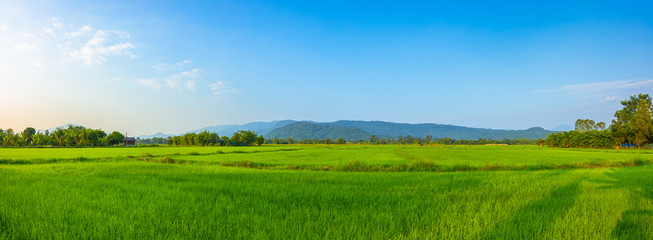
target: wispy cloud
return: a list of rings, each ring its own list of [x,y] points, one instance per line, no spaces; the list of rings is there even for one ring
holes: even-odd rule
[[[160,63],[151,67],[151,68],[157,72],[171,71],[175,71],[181,69],[183,69],[183,66],[191,64],[193,62],[190,60],[182,60],[182,61],[175,63]]]
[[[608,96],[604,98],[601,102],[601,103],[606,102],[614,101],[618,98],[615,96]]]
[[[650,93],[651,89],[653,89],[653,79],[646,80],[628,80],[618,81],[602,82],[578,84],[567,85],[554,89],[539,91],[541,93],[555,93],[568,95],[577,99],[583,99],[583,101],[588,101],[595,103],[606,103],[615,101],[620,98],[624,98],[630,95],[638,93]],[[589,105],[589,103],[585,103],[580,107]]]
[[[115,39],[124,39],[129,38],[129,34],[125,32],[113,31],[108,31],[98,30],[93,35],[83,46],[77,48],[73,48],[68,51],[68,55],[74,59],[82,60],[86,65],[91,66],[106,62],[106,57],[112,55],[125,55],[131,58],[137,57],[129,50],[136,48],[132,43],[124,41],[115,41]],[[89,31],[90,27],[85,30],[86,25],[82,30]]]
[[[69,36],[74,37],[74,38],[79,37],[93,30],[93,28],[88,24],[83,26],[77,31],[69,32],[65,33]]]
[[[230,92],[235,92],[235,89],[232,88],[228,86],[226,82],[222,81],[218,81],[216,82],[208,85],[213,95],[220,96]]]
[[[568,85],[558,88],[550,91],[557,92],[561,92],[576,95],[580,95],[593,94],[623,89],[638,89],[649,86],[653,86],[653,78],[648,80],[627,80],[619,81],[603,82],[591,83]]]
[[[20,55],[25,62],[33,62],[37,61],[43,64],[60,63],[75,61],[80,61],[88,66],[100,65],[107,62],[108,56],[126,56],[130,58],[136,57],[132,50],[136,49],[136,44],[132,43],[128,32],[114,30],[98,29],[93,28],[91,24],[87,24],[80,26],[72,26],[69,24],[65,24],[58,18],[54,17],[45,22],[37,23],[33,23],[29,25],[3,25],[3,29],[0,33],[0,37],[4,42],[13,47],[13,51]]]
[[[157,89],[167,86],[169,89],[176,90],[188,90],[192,91],[196,90],[197,80],[196,80],[200,75],[201,69],[193,69],[191,70],[185,71],[172,74],[166,77],[160,78],[154,78],[136,79],[135,82],[139,85],[150,88]]]
[[[54,17],[52,18],[51,19],[51,23],[53,27],[58,28],[62,28],[63,26],[59,19],[55,17]]]

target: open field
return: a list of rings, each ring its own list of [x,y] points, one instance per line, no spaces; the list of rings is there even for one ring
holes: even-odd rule
[[[51,238],[64,239],[93,238],[107,239],[126,238],[149,239],[153,238],[340,239],[519,239],[536,238],[559,239],[652,239],[653,233],[653,151],[618,150],[555,149],[526,146],[375,146],[368,145],[341,146],[292,145],[253,147],[193,147],[46,149],[0,149],[0,238],[15,239]],[[411,168],[400,166],[423,166]]]

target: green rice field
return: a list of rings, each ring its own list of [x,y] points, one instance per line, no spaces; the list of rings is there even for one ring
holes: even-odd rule
[[[422,146],[388,145],[269,145],[260,147],[149,147],[113,148],[0,148],[0,239],[653,239],[653,150],[554,149],[534,146]]]

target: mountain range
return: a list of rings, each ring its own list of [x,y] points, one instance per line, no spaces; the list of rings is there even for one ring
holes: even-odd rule
[[[529,139],[546,138],[546,135],[553,132],[539,127],[536,127],[523,130],[503,130],[476,128],[439,124],[428,123],[418,124],[383,122],[384,121],[343,121],[323,123],[316,123],[300,122],[289,124],[271,131],[267,134],[262,134],[267,138],[280,138],[284,139],[290,137],[294,139],[322,139],[329,138],[333,139],[342,138],[346,140],[368,139],[372,134],[380,138],[396,138],[400,136],[409,136],[424,138],[427,134],[435,138],[446,138],[470,140],[482,138],[500,140],[507,139]]]
[[[521,130],[505,130],[477,128],[440,124],[428,123],[415,124],[378,121],[354,121],[344,120],[332,122],[323,122],[283,120],[267,122],[255,122],[239,125],[222,125],[210,126],[190,131],[190,133],[198,133],[202,131],[216,132],[221,136],[230,136],[238,130],[250,130],[262,135],[267,138],[291,138],[300,140],[305,139],[334,139],[341,138],[348,140],[368,139],[373,134],[380,138],[395,138],[408,135],[422,138],[429,134],[435,138],[441,138],[464,139],[469,140],[482,138],[499,140],[506,139],[529,139],[546,138],[546,134],[554,132],[537,127]],[[158,132],[157,134],[137,136],[141,138],[164,137],[175,135]]]
[[[523,130],[508,130],[477,128],[431,123],[422,123],[418,124],[377,121],[357,121],[343,120],[332,122],[323,122],[283,120],[267,122],[253,122],[245,124],[222,125],[210,126],[190,131],[187,133],[198,133],[204,131],[215,132],[222,136],[230,136],[235,132],[239,130],[253,131],[269,139],[274,138],[286,139],[290,137],[297,140],[310,139],[324,139],[329,138],[333,140],[340,138],[347,140],[369,139],[372,134],[379,138],[395,138],[409,136],[422,138],[429,134],[434,138],[447,138],[467,140],[472,140],[481,138],[501,140],[506,139],[530,139],[545,138],[549,133],[568,130],[573,127],[566,125],[561,125],[553,130],[547,130],[540,127],[535,127]],[[146,138],[175,136],[177,134],[168,134],[159,132],[151,135],[141,135],[136,137]],[[67,125],[80,126],[76,124],[67,124],[59,127],[67,128]],[[57,128],[50,128],[50,133]]]

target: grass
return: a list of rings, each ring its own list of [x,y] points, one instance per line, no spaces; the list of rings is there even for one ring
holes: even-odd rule
[[[119,238],[142,239],[168,238],[179,239],[413,239],[580,239],[648,239],[653,238],[653,172],[653,165],[523,171],[509,168],[499,171],[478,170],[478,166],[493,164],[500,166],[536,166],[540,164],[570,164],[597,161],[626,161],[634,159],[650,160],[653,156],[650,151],[612,151],[574,150],[505,146],[446,147],[384,146],[308,146],[295,145],[243,148],[141,148],[75,149],[0,149],[0,194],[0,238],[9,239],[53,238],[58,239],[115,239]],[[426,162],[463,170],[455,172],[404,171],[388,172],[368,172],[370,167],[398,166],[413,162]],[[275,169],[253,169],[246,166],[226,167],[220,163],[245,163],[249,162]],[[288,164],[311,166],[333,166],[331,170],[315,168],[289,168]],[[69,161],[47,162],[48,155]],[[35,154],[30,159],[22,150]],[[337,166],[349,166],[349,171]]]

